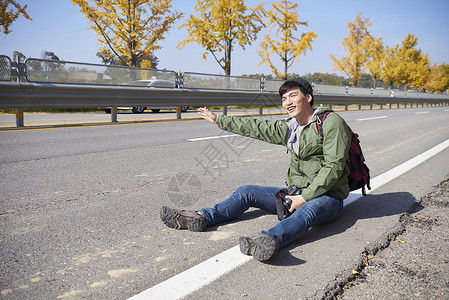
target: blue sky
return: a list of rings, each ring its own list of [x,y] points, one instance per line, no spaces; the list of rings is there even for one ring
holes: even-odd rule
[[[299,2],[298,10],[301,21],[308,21],[310,27],[299,27],[300,32],[314,31],[319,37],[312,43],[313,50],[300,58],[289,71],[303,75],[307,73],[320,72],[336,73],[329,58],[330,54],[341,57],[346,54],[340,43],[348,34],[346,30],[347,23],[354,21],[358,13],[362,11],[372,24],[371,33],[374,37],[383,37],[385,45],[393,46],[399,43],[410,33],[418,37],[418,48],[429,54],[432,63],[449,63],[449,19],[447,15],[449,8],[449,0],[439,0],[418,1],[412,0],[380,0],[374,1],[352,0],[309,0]],[[32,21],[21,18],[14,23],[10,35],[0,35],[0,54],[11,56],[14,50],[18,50],[26,56],[40,58],[43,51],[52,51],[62,60],[78,62],[101,63],[96,54],[100,47],[93,31],[87,29],[89,25],[85,17],[81,13],[78,6],[73,5],[70,0],[19,0],[19,4],[28,4],[27,12],[32,17]],[[193,11],[196,1],[182,0],[172,0],[173,9],[185,13],[184,18],[176,23],[159,45],[163,48],[154,54],[160,59],[158,67],[176,71],[223,74],[222,70],[210,54],[207,60],[202,59],[203,49],[197,45],[192,43],[185,46],[182,50],[175,49],[179,42],[188,37],[186,31],[177,29]],[[270,74],[269,68],[265,65],[257,66],[261,58],[256,54],[264,34],[260,34],[257,41],[243,51],[237,47],[232,54],[231,75],[237,75],[259,73]],[[246,5],[254,8],[259,1],[247,0]],[[266,0],[266,8],[271,7],[271,3],[277,2]]]

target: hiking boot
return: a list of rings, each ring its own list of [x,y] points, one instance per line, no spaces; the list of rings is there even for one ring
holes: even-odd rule
[[[251,255],[256,259],[260,261],[264,261],[269,259],[275,255],[278,251],[280,247],[279,239],[276,239],[264,234],[260,234],[253,237],[240,237],[239,242],[240,250],[243,254]]]
[[[199,232],[204,230],[208,224],[206,218],[194,211],[179,210],[163,206],[160,213],[160,216],[165,225],[171,228],[176,229],[187,229],[191,231]]]

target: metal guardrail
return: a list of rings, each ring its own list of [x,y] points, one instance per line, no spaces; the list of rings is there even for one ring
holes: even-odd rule
[[[280,105],[278,90],[283,81],[277,80],[207,74],[187,72],[183,73],[174,71],[137,68],[37,59],[27,59],[24,64],[14,63],[6,56],[0,56],[0,79],[5,80],[0,82],[0,108],[16,108],[16,126],[23,126],[23,110],[30,108],[45,107],[57,108],[68,107],[111,107],[111,122],[117,122],[117,107],[173,107],[177,107],[177,118],[181,118],[181,106],[204,106],[217,105],[224,106],[224,114],[228,105],[258,106],[261,114],[263,106]],[[412,92],[405,92],[315,84],[313,84],[315,103],[331,106],[335,104],[347,105],[352,104],[366,105],[381,104],[390,104],[410,103],[435,105],[440,104],[448,105],[449,95]],[[152,88],[142,87],[138,80],[161,79],[176,83],[176,88]],[[18,82],[11,82],[15,77]]]
[[[177,118],[181,117],[180,106],[203,106],[220,105],[226,107],[231,105],[250,106],[259,106],[262,113],[262,106],[271,106],[280,104],[278,92],[254,91],[235,91],[188,89],[170,89],[164,88],[152,89],[144,87],[86,85],[43,83],[7,82],[0,82],[0,108],[16,108],[16,123],[18,127],[23,126],[23,110],[28,108],[43,107],[61,108],[66,107],[112,107],[111,122],[117,122],[117,107],[122,106],[147,107],[174,106],[179,108]],[[331,106],[337,104],[345,105],[352,104],[366,105],[379,104],[393,104],[408,103],[439,105],[449,103],[449,98],[422,98],[378,97],[358,95],[315,94],[315,103]]]

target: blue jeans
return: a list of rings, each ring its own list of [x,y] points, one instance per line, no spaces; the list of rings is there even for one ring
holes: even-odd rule
[[[340,216],[343,206],[343,201],[330,195],[324,195],[306,202],[290,216],[280,222],[272,228],[261,232],[261,234],[266,234],[273,238],[279,238],[281,248],[299,239],[310,227],[332,221],[336,219]],[[212,208],[201,209],[200,212],[206,217],[209,226],[216,225],[236,218],[242,214],[251,207],[255,207],[261,209],[270,213],[277,214],[275,200],[275,194],[282,188],[276,187],[268,187],[252,185],[239,187],[227,200],[217,204]]]

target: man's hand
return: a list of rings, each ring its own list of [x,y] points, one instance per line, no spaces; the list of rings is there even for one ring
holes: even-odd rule
[[[305,205],[305,200],[303,199],[301,195],[286,195],[285,198],[292,200],[292,204],[289,210],[291,214],[292,213],[297,209],[300,208],[304,203]]]
[[[205,119],[213,123],[216,123],[217,119],[217,115],[214,113],[210,111],[205,107],[204,108],[200,108],[197,110],[200,115]]]

